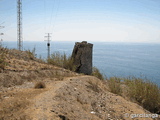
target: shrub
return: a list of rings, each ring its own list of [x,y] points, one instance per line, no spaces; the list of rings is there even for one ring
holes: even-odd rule
[[[130,98],[135,100],[142,106],[146,109],[150,111],[151,112],[156,113],[160,113],[160,88],[154,83],[150,81],[141,79],[139,78],[131,78],[133,79],[128,78],[130,79],[125,79],[125,83],[129,88],[129,96]]]
[[[104,79],[103,75],[101,74],[98,68],[94,67],[92,69],[92,75],[102,80]]]
[[[99,93],[101,90],[99,86],[100,81],[99,83],[99,81],[90,80],[87,82],[91,85],[88,86],[86,86],[95,92]]]
[[[107,81],[111,92],[116,94],[121,95],[122,94],[121,85],[120,87],[121,83],[120,79],[121,81],[121,79],[116,77],[112,77]]]
[[[1,48],[0,51],[0,69],[4,69],[7,64],[6,60],[5,59],[5,54],[6,54],[4,49],[0,47]]]
[[[108,80],[108,84],[111,91],[112,92],[119,95],[122,95],[122,90],[123,92],[121,85],[126,85],[128,87],[127,91],[128,89],[127,97],[135,102],[136,102],[144,108],[148,110],[153,113],[160,113],[160,87],[154,83],[148,80],[144,80],[139,78],[131,77],[133,78],[121,78],[113,77]]]
[[[2,58],[0,54],[0,68],[3,69],[4,69],[6,65],[5,60],[3,57]]]
[[[32,60],[35,60],[33,59],[37,57],[36,56],[35,51],[36,51],[35,46],[32,51],[30,50],[25,51],[28,53],[28,57]]]
[[[39,89],[47,88],[46,87],[46,86],[44,82],[39,82],[35,84],[34,88]]]
[[[74,64],[73,63],[73,59],[69,56],[68,58],[65,53],[63,54],[58,53],[60,52],[56,52],[50,55],[52,56],[47,60],[48,63],[54,65],[65,68],[66,69],[68,69],[72,71],[75,71],[76,68]]]

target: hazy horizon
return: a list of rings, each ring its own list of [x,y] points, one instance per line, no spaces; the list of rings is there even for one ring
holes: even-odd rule
[[[23,20],[22,24],[23,28],[23,41],[44,41],[45,39],[46,33],[52,33],[52,41],[75,41],[104,42],[120,42],[143,43],[160,43],[160,1],[156,0],[136,0],[132,1],[126,0],[91,0],[93,1],[85,0],[72,0],[68,1],[64,0],[33,0],[24,1],[22,0],[22,12]],[[5,0],[0,0],[0,26],[5,26],[5,29],[0,29],[0,33],[4,33],[4,35],[0,37],[4,41],[17,41],[17,0],[11,0],[13,1]]]

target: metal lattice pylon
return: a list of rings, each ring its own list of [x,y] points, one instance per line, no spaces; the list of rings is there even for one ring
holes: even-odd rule
[[[52,33],[47,33],[46,32],[47,36],[44,36],[48,39],[44,41],[47,41],[48,53],[48,60],[50,57],[50,43],[51,39],[50,41],[51,36],[49,35]]]
[[[17,46],[19,50],[22,50],[23,49],[23,45],[22,34],[22,0],[17,0]]]

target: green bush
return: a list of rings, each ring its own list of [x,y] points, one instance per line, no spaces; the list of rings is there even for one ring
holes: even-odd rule
[[[73,63],[73,59],[69,56],[68,58],[65,53],[63,54],[58,53],[60,52],[56,52],[52,54],[51,55],[50,57],[47,61],[48,63],[54,65],[65,68],[66,69],[68,69],[72,71],[75,71],[76,67]]]

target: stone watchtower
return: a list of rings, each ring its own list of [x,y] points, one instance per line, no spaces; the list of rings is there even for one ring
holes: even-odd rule
[[[86,42],[88,41],[83,41],[80,43],[81,42],[76,42],[72,53],[72,57],[74,61],[74,65],[76,66],[76,72],[81,73],[83,73],[89,75],[92,73],[92,52],[93,44],[89,43]]]

